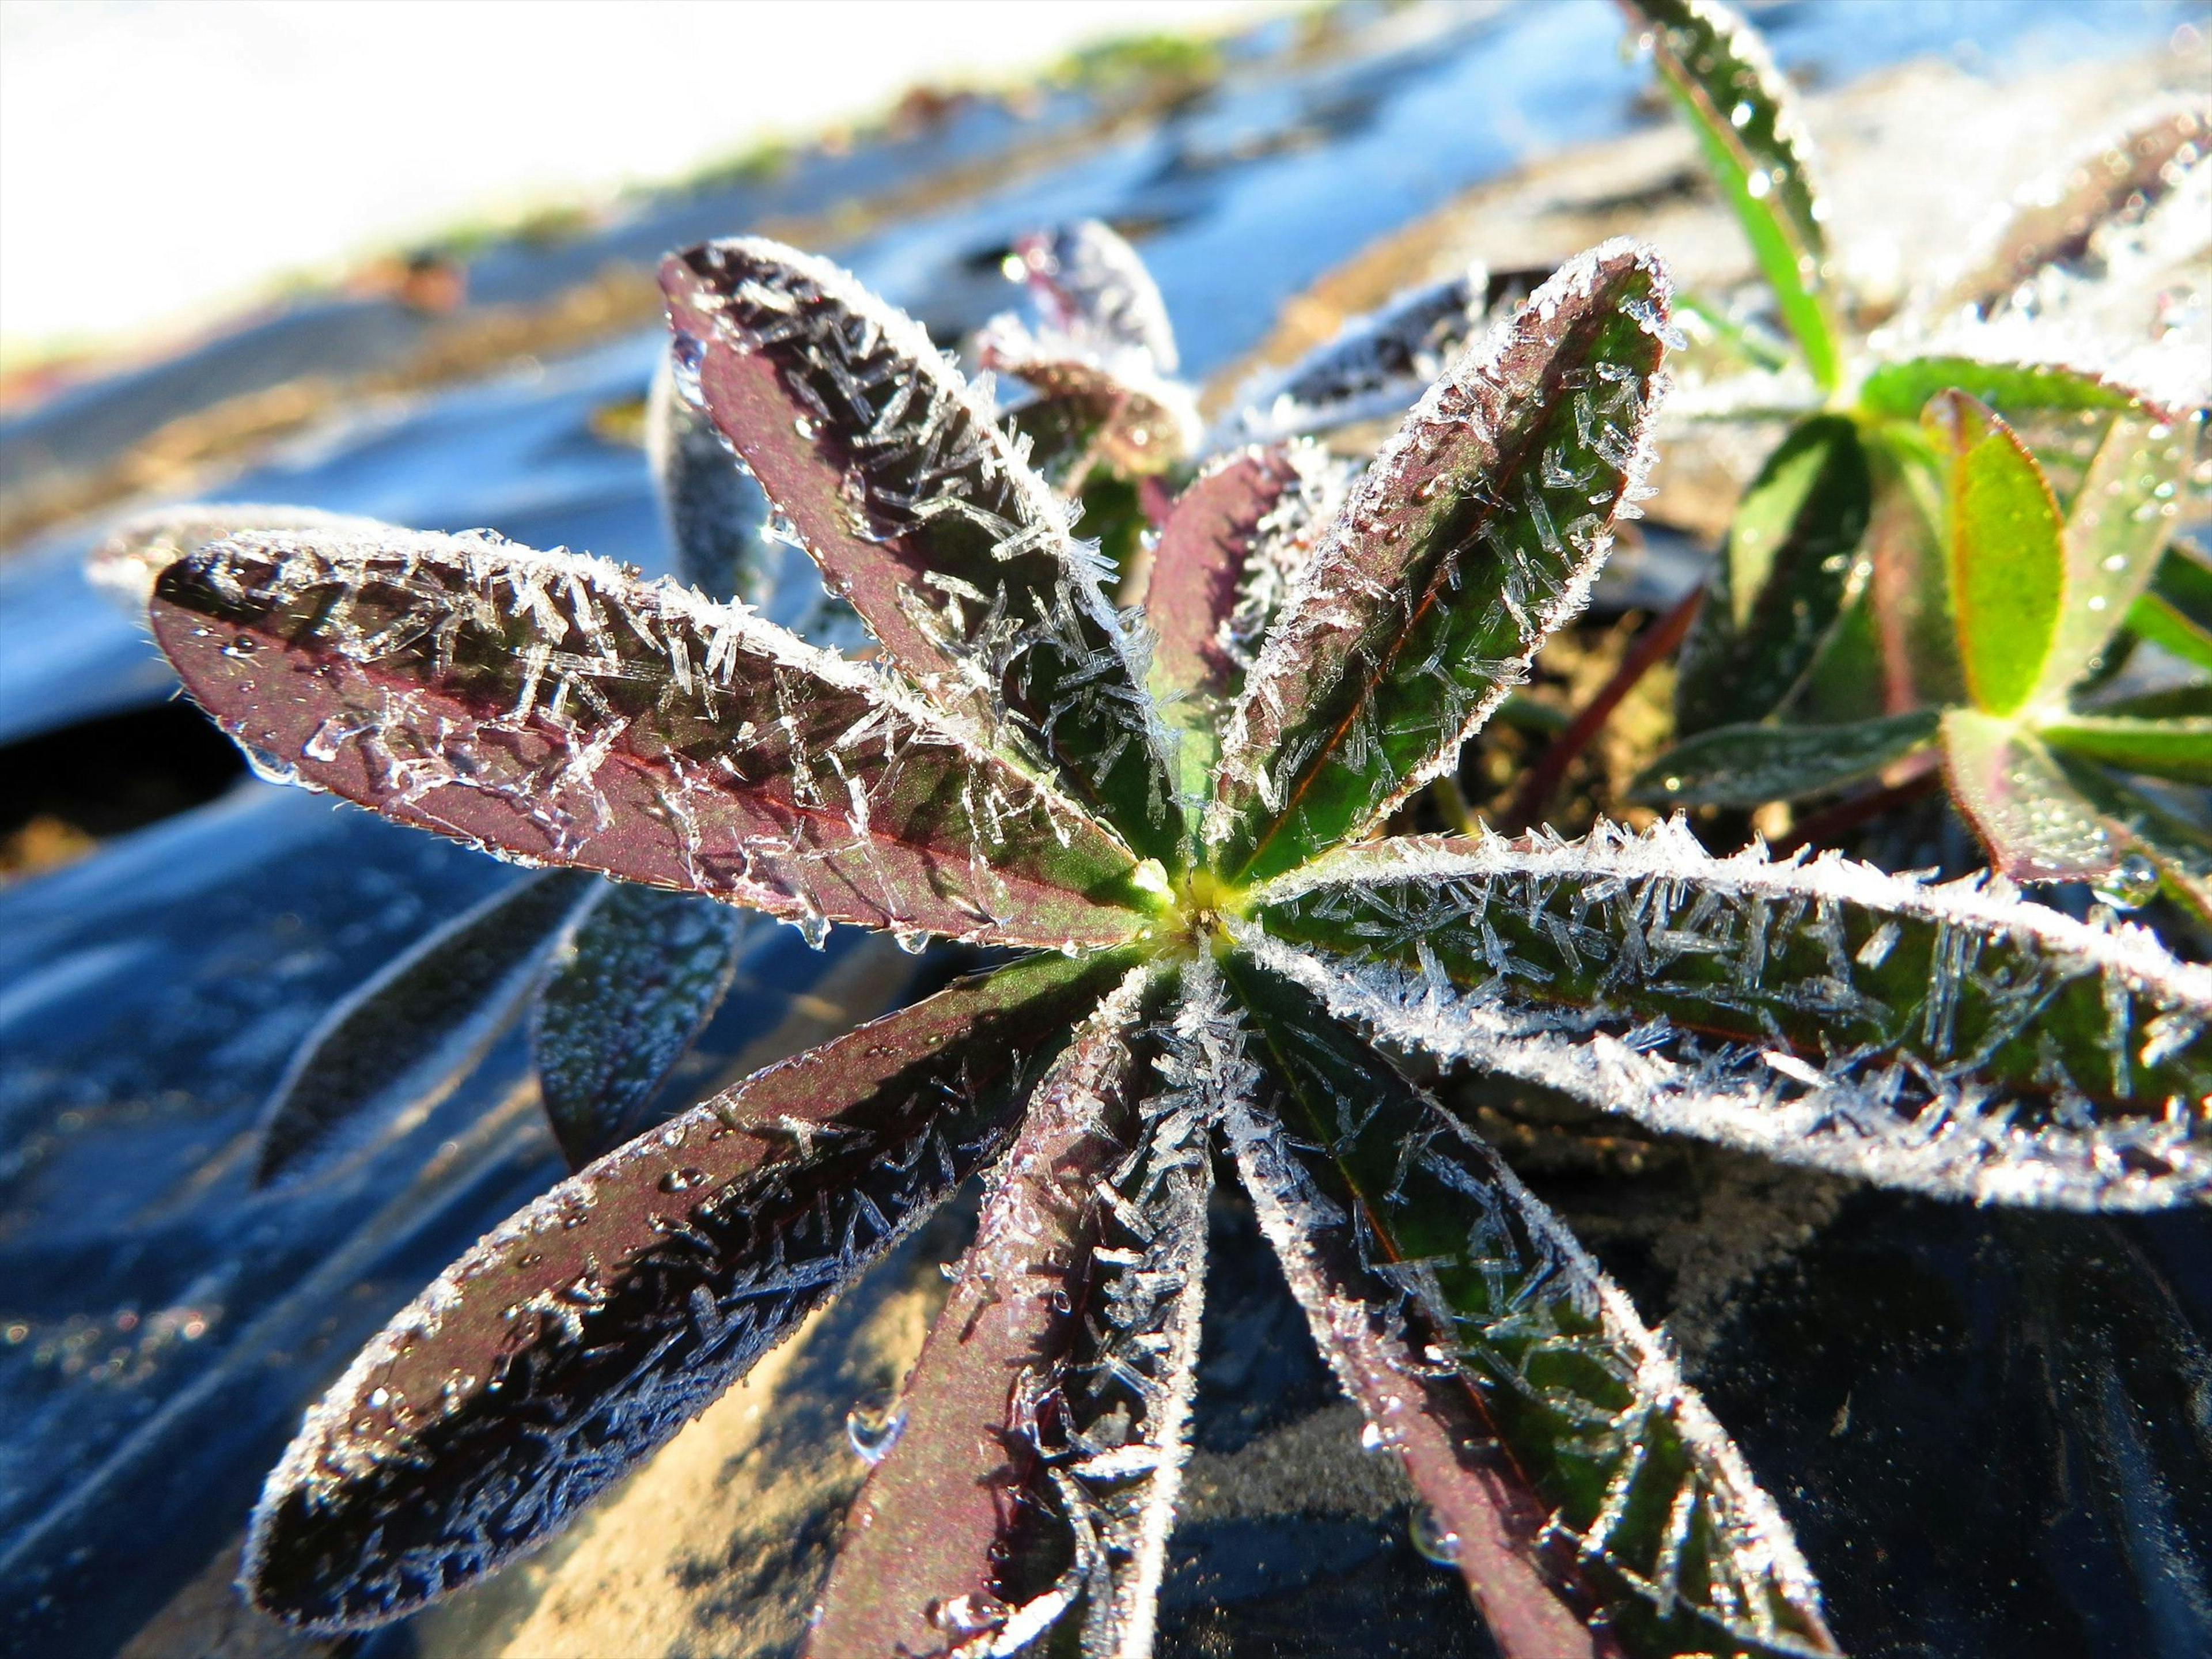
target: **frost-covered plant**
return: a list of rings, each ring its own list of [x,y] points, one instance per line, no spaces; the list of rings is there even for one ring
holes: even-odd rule
[[[2212,299],[2208,110],[2166,108],[2038,186],[1885,328],[1862,340],[1845,327],[1856,307],[1838,277],[1804,125],[1757,34],[1716,0],[1622,0],[1740,219],[1795,350],[1774,349],[1706,308],[1731,345],[1766,365],[1710,401],[1711,412],[1768,414],[1790,404],[1793,386],[1814,393],[1739,505],[1709,596],[1685,647],[1675,700],[1680,747],[1653,763],[1635,787],[1646,799],[1736,806],[1816,795],[1878,777],[1928,749],[1939,752],[1954,799],[1999,871],[2019,880],[2085,879],[2128,904],[2159,890],[2212,916],[2212,822],[2141,779],[2212,780],[2212,686],[2201,682],[2138,700],[2093,700],[2137,636],[2151,638],[2200,673],[2212,668],[2202,563],[2167,544],[2199,447],[2207,350],[2187,321]],[[2164,307],[2172,325],[2155,344],[2088,328],[2078,295],[2166,280],[2197,287],[2196,302]],[[2121,382],[2139,372],[2163,383],[2155,397]]]
[[[866,663],[809,645],[753,611],[580,556],[408,532],[257,531],[190,551],[160,574],[150,617],[190,690],[234,736],[309,785],[515,859],[723,899],[822,933],[838,921],[1027,953],[753,1077],[604,1157],[493,1231],[389,1325],[312,1412],[256,1510],[245,1583],[280,1618],[331,1631],[395,1618],[538,1544],[975,1175],[988,1176],[978,1231],[903,1392],[805,1639],[813,1655],[1147,1651],[1185,1454],[1204,1287],[1205,1207],[1218,1159],[1234,1167],[1334,1373],[1419,1492],[1429,1547],[1456,1565],[1505,1654],[1835,1653],[1810,1570],[1741,1455],[1623,1294],[1487,1145],[1400,1069],[1399,1048],[1541,1085],[1662,1127],[1939,1195],[2098,1210],[2170,1206],[2212,1195],[2212,972],[2175,962],[2141,928],[2029,906],[2002,882],[1932,886],[1839,860],[1711,859],[1677,825],[1641,836],[1375,839],[1395,809],[1446,767],[1583,600],[1644,464],[1670,330],[1667,278],[1650,252],[1614,242],[1571,263],[1443,374],[1324,523],[1304,522],[1310,479],[1279,450],[1241,449],[1200,471],[1158,532],[1140,611],[1116,611],[1068,509],[922,331],[829,264],[745,239],[673,255],[662,270],[682,378],[884,653]]]

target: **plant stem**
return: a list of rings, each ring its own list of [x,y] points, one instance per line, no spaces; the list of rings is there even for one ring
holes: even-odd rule
[[[1841,801],[1796,822],[1789,836],[1772,848],[1775,856],[1785,856],[1802,846],[1826,846],[1844,834],[1893,808],[1931,793],[1940,786],[1942,771],[1932,751],[1920,759],[1920,769],[1900,782]]]

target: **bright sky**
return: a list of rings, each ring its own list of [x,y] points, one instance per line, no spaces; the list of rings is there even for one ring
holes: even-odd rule
[[[1220,27],[1281,6],[1251,0],[0,0],[0,352],[13,358],[37,341],[143,332],[189,320],[279,272],[320,264],[477,215],[667,177],[774,134],[798,135],[875,111],[916,81],[1005,80],[1088,40],[1146,29]]]

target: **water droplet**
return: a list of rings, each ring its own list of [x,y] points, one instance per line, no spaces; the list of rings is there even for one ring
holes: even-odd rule
[[[2159,890],[2159,872],[2154,863],[2141,852],[2130,852],[2121,858],[2112,871],[2092,884],[2097,899],[2118,909],[2135,909],[2149,902]]]
[[[1764,200],[1771,192],[1773,186],[1773,180],[1769,173],[1764,171],[1754,171],[1748,175],[1746,181],[1747,192],[1754,199]]]
[[[906,1418],[894,1390],[884,1389],[871,1392],[856,1401],[845,1417],[848,1442],[854,1454],[871,1467],[880,1462],[895,1445]]]
[[[1457,1564],[1462,1544],[1459,1534],[1441,1520],[1427,1504],[1416,1504],[1409,1516],[1408,1531],[1413,1546],[1425,1559],[1437,1565],[1449,1566]]]
[[[792,422],[794,432],[802,439],[811,441],[817,436],[820,429],[817,422],[804,413],[794,416]]]
[[[1732,107],[1729,112],[1730,125],[1739,130],[1747,126],[1755,112],[1753,105],[1748,100],[1739,100]]]
[[[821,950],[831,928],[826,917],[817,912],[808,911],[792,921],[811,949]]]
[[[1378,1425],[1370,1422],[1363,1425],[1359,1438],[1360,1448],[1364,1451],[1378,1452],[1387,1449],[1391,1440]]]
[[[919,956],[927,951],[931,942],[931,936],[925,932],[895,927],[892,930],[892,938],[897,948],[907,954]]]
[[[703,1184],[707,1178],[699,1169],[685,1167],[665,1172],[657,1183],[660,1191],[672,1194],[688,1190]]]
[[[953,1637],[965,1639],[1003,1629],[1012,1610],[1006,1603],[988,1593],[975,1594],[963,1593],[936,1603],[930,1610],[931,1623]]]

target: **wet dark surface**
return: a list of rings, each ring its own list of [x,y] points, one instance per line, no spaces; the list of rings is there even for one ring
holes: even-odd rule
[[[313,797],[246,781],[226,794],[189,714],[157,712],[172,683],[139,632],[83,586],[76,564],[99,526],[82,523],[0,561],[0,760],[11,817],[67,807],[95,830],[144,823],[75,866],[0,890],[0,1649],[60,1654],[112,1651],[229,1540],[301,1411],[366,1335],[484,1228],[560,1173],[511,1036],[460,1088],[308,1186],[256,1195],[246,1188],[247,1127],[293,1045],[326,1007],[430,926],[513,878],[493,861]],[[2212,1638],[2212,1223],[2198,1214],[2139,1222],[2008,1217],[1868,1195],[1742,1296],[1705,1376],[1715,1407],[1799,1526],[1850,1648],[1862,1654],[2203,1654]],[[1231,78],[1155,127],[836,251],[946,342],[1007,302],[997,258],[1018,230],[1095,213],[1137,232],[1176,319],[1188,369],[1202,377],[1260,339],[1284,300],[1369,240],[1530,155],[1648,119],[1608,7],[1583,3],[1457,10],[1425,34],[1377,23],[1336,59],[1295,74]],[[355,411],[214,493],[363,513],[424,528],[473,527],[666,568],[642,455],[594,429],[593,411],[641,395],[660,343],[644,332],[577,357],[435,396]],[[1400,1512],[1210,1522],[1177,1534],[1162,1649],[1176,1655],[1484,1652],[1452,1577],[1413,1553]],[[1824,84],[1928,50],[2002,71],[2151,44],[2201,8],[1832,2],[1771,7],[1760,17],[1785,65]],[[542,299],[613,257],[637,258],[826,193],[872,189],[1005,148],[1033,130],[979,106],[905,151],[805,161],[779,180],[667,202],[567,246],[495,249],[471,270],[478,298]],[[1237,1216],[1222,1220],[1197,1433],[1200,1450],[1228,1454],[1334,1399],[1278,1277]],[[296,363],[391,349],[374,317],[304,313],[270,332],[0,423],[0,488],[42,454],[94,455],[158,410]],[[780,928],[759,948],[694,1075],[769,1027],[834,963]],[[1632,1227],[1607,1248],[1655,1317],[1673,1290]]]

